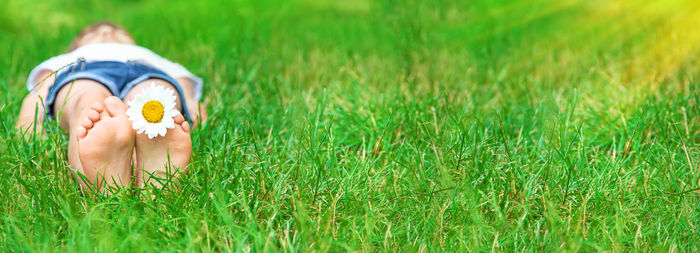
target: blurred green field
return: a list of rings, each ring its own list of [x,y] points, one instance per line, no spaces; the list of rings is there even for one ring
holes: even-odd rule
[[[120,0],[105,1],[13,0],[0,2],[0,80],[0,250],[5,251],[313,251],[663,251],[700,252],[700,111],[697,81],[700,50],[700,4],[691,0],[648,1],[514,0],[437,1],[341,0],[246,1]],[[193,131],[194,160],[180,192],[156,191],[154,200],[126,194],[95,199],[84,195],[77,187],[66,161],[67,138],[54,132],[46,138],[25,136],[14,128],[29,71],[45,59],[64,52],[75,35],[84,25],[106,18],[124,25],[141,45],[183,65],[205,80],[204,101],[208,104],[210,120]]]

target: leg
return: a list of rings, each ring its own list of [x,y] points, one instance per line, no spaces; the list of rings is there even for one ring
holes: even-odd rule
[[[184,119],[183,115],[179,115],[174,118],[175,123],[175,127],[168,130],[165,136],[160,136],[150,139],[144,134],[137,134],[135,147],[137,160],[135,164],[135,173],[137,180],[137,186],[142,187],[151,184],[157,187],[162,187],[163,185],[152,177],[164,178],[169,175],[176,176],[189,165],[192,149],[189,124]],[[125,97],[124,101],[130,101],[137,94],[147,87],[153,82],[158,86],[164,86],[175,91],[175,88],[168,82],[158,79],[150,79],[136,85]],[[182,107],[181,98],[176,98],[176,106],[180,111]]]
[[[42,124],[44,121],[44,110],[43,106],[45,95],[41,96],[37,94],[28,94],[24,99],[21,106],[16,127],[23,131],[33,134],[37,133],[41,133],[43,128]],[[36,129],[36,132],[33,130]]]
[[[44,70],[39,76],[38,80],[42,80],[34,89],[31,93],[27,95],[23,101],[16,126],[22,130],[33,134],[38,133],[42,133],[45,111],[44,112],[45,100],[49,92],[49,88],[55,82],[55,75],[50,71]],[[30,131],[36,129],[36,132]]]
[[[58,92],[54,106],[54,110],[60,120],[59,125],[69,133],[68,161],[70,166],[84,175],[100,191],[105,185],[116,186],[127,186],[131,179],[130,167],[131,160],[129,155],[133,149],[133,134],[125,114],[125,106],[117,97],[110,97],[110,91],[102,85],[91,80],[76,80],[75,82],[64,87]],[[87,188],[87,182],[83,182],[79,177],[79,182],[83,188]]]

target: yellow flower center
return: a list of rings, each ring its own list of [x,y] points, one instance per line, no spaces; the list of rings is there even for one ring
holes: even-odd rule
[[[142,109],[142,114],[145,120],[150,123],[160,123],[164,115],[164,106],[159,102],[154,100],[148,101],[150,102],[145,103]]]

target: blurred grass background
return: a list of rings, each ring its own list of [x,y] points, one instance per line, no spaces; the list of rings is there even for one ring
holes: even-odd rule
[[[146,1],[124,0],[102,1],[7,1],[0,4],[0,118],[4,129],[0,149],[1,249],[41,251],[176,249],[188,251],[269,250],[427,250],[574,251],[621,250],[698,251],[700,238],[700,189],[697,87],[700,5],[693,1],[581,1],[577,0],[485,1],[330,1],[308,0],[280,1]],[[25,138],[13,129],[29,71],[43,60],[64,52],[77,32],[86,25],[106,18],[121,24],[133,34],[137,43],[183,65],[206,81],[204,100],[209,106],[211,120],[193,133],[195,155],[182,192],[157,191],[153,201],[132,196],[89,198],[76,189],[65,160],[65,137],[52,133],[47,139]]]

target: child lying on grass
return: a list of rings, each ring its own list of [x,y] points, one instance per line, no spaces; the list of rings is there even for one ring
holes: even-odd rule
[[[105,191],[105,186],[116,187],[136,186],[141,188],[150,183],[161,186],[152,176],[161,177],[172,173],[167,168],[183,169],[189,165],[192,149],[189,124],[184,118],[201,122],[207,117],[204,107],[198,102],[201,96],[202,80],[180,65],[167,60],[145,48],[137,46],[129,33],[118,25],[105,21],[86,26],[74,39],[67,53],[46,60],[31,71],[27,83],[30,93],[24,99],[16,126],[24,131],[40,129],[45,120],[57,119],[60,127],[66,130],[69,135],[68,158],[69,166],[85,176],[89,183],[77,179],[84,189],[92,185],[101,191]]]

